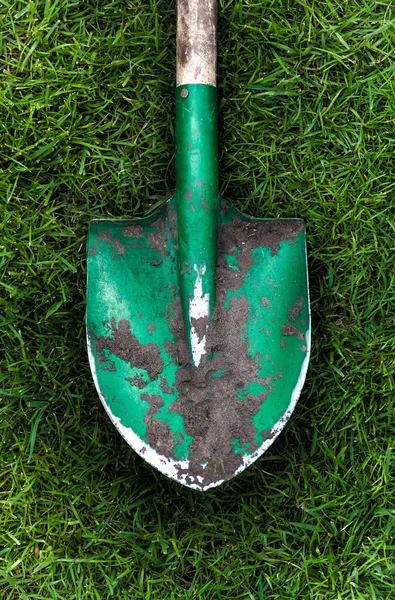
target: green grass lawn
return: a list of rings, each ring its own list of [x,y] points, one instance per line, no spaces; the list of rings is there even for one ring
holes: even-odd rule
[[[84,339],[85,283],[85,243],[91,217],[144,215],[173,193],[175,186],[174,162],[175,0],[0,0],[0,209],[1,213],[0,362],[0,600],[198,599],[299,600],[395,599],[394,371],[395,367],[394,285],[395,157],[395,14],[390,0],[221,0],[219,25],[220,163],[222,193],[238,207],[258,217],[303,217],[307,223],[313,326],[313,353],[305,389],[290,424],[264,457],[236,479],[204,495],[185,488],[157,473],[129,448],[106,417],[91,380]]]

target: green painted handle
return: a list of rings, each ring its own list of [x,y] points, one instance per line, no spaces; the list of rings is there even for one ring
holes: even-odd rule
[[[213,56],[212,48],[216,48],[216,20],[210,11],[210,22],[213,26],[207,27],[204,34],[208,40],[208,45],[211,49],[205,56],[205,74],[214,72],[214,85],[202,83],[184,83],[176,88],[176,201],[178,248],[178,274],[183,314],[193,363],[198,366],[203,355],[211,351],[205,345],[207,329],[212,318],[216,295],[215,274],[216,270],[219,215],[217,116],[217,91],[215,85],[215,61],[210,67],[206,57]],[[194,45],[198,37],[195,31],[184,23],[186,15],[197,9],[193,14],[202,15],[202,8],[216,8],[216,0],[178,0],[178,27],[182,26],[182,35],[188,34],[188,56],[192,59],[184,61],[186,68],[177,63],[178,80],[188,79],[188,73],[198,73],[197,69],[191,69],[191,65],[196,64],[196,57],[200,56]],[[178,48],[181,33],[178,29]],[[181,9],[183,18],[179,18]]]

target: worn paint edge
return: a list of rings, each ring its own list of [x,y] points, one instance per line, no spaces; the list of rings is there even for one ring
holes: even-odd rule
[[[115,416],[108,405],[105,397],[100,388],[97,376],[95,359],[87,331],[87,344],[89,363],[94,383],[101,401],[110,419],[120,434],[140,457],[166,476],[187,487],[198,490],[203,492],[222,484],[224,480],[217,481],[206,486],[186,482],[186,477],[194,477],[186,473],[181,476],[178,474],[180,469],[189,470],[189,460],[179,461],[159,454],[151,447],[144,442],[131,429],[121,424],[120,418]],[[272,445],[291,417],[301,393],[306,378],[309,362],[311,347],[311,326],[306,334],[307,349],[306,354],[297,383],[293,391],[288,409],[272,428],[273,437],[265,441],[256,452],[249,456],[244,456],[242,465],[235,471],[234,476],[240,473],[258,459]]]
[[[235,475],[239,474],[259,458],[275,441],[284,428],[293,413],[302,391],[307,374],[309,363],[311,348],[311,325],[306,333],[306,341],[307,349],[305,358],[303,362],[298,380],[293,390],[290,403],[287,410],[271,429],[272,437],[264,442],[256,452],[249,456],[243,456],[243,464],[236,470]]]
[[[158,454],[155,450],[145,443],[129,428],[122,425],[119,418],[113,415],[104,395],[100,389],[97,376],[95,359],[87,327],[86,328],[86,340],[90,367],[96,390],[103,405],[110,419],[118,431],[137,454],[164,475],[189,488],[203,492],[223,484],[224,480],[215,482],[203,487],[199,484],[187,483],[186,478],[188,474],[182,476],[176,475],[179,468],[189,468],[189,461],[178,461]],[[306,341],[307,349],[298,380],[294,388],[288,408],[284,414],[270,430],[275,434],[270,439],[266,440],[256,452],[247,457],[243,457],[243,463],[235,472],[233,477],[239,474],[259,458],[275,441],[292,415],[301,394],[307,374],[311,350],[311,316],[309,287],[307,274],[307,295],[309,314],[309,328],[306,333]],[[171,465],[174,473],[169,473],[163,469],[163,465]],[[305,251],[306,261],[306,272],[308,275],[307,253]],[[120,219],[107,219],[113,222],[119,223]],[[169,198],[165,204],[170,204],[173,198]],[[91,221],[100,221],[103,219],[94,219]],[[89,272],[87,278],[87,288],[88,286]]]
[[[113,414],[100,387],[97,376],[95,359],[88,331],[86,329],[86,340],[90,367],[94,384],[100,399],[110,419],[118,431],[126,441],[140,457],[166,476],[187,487],[201,491],[220,485],[224,481],[216,482],[205,487],[198,483],[189,483],[185,481],[187,477],[192,478],[193,476],[188,473],[189,467],[189,461],[174,460],[174,459],[161,455],[150,446],[141,440],[141,439],[132,429],[125,426],[121,423],[121,419]],[[181,475],[179,473],[180,469],[188,471]]]
[[[306,245],[305,243],[305,258],[306,266],[307,288],[307,297],[309,320],[309,327],[306,333],[306,344],[307,348],[306,353],[297,382],[293,390],[290,403],[287,410],[271,429],[271,431],[274,435],[270,439],[266,440],[258,450],[250,456],[244,456],[242,465],[236,470],[235,475],[239,474],[254,462],[274,443],[278,436],[282,431],[292,415],[299,399],[305,382],[309,365],[311,350],[311,335],[312,331],[311,322],[311,314],[310,295],[308,273],[308,261]]]

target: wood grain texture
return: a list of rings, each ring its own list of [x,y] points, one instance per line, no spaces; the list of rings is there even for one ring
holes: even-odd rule
[[[177,86],[189,84],[203,84],[216,86],[217,48],[217,0],[177,0]]]

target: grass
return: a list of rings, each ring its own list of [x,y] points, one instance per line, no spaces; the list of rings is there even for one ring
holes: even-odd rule
[[[238,478],[203,496],[160,476],[132,452],[107,419],[92,384],[84,342],[85,246],[88,223],[92,217],[144,215],[175,190],[173,116],[175,33],[174,1],[162,0],[19,0],[0,0],[0,195],[1,199],[0,364],[0,596],[2,600],[194,599],[305,600],[383,600],[395,597],[394,369],[395,365],[394,284],[395,13],[390,0],[220,0],[220,162],[222,191],[234,204],[256,216],[301,216],[307,221],[314,334],[312,361],[305,389],[290,424],[265,456]]]

